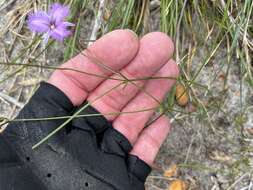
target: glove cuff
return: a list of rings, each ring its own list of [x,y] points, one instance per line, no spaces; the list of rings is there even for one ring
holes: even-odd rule
[[[70,100],[60,89],[53,85],[44,81],[40,83],[40,87],[39,88],[35,93],[33,97],[35,99],[39,101],[40,99],[45,101],[46,100],[50,101],[50,103],[57,104],[57,107],[60,107],[64,109],[68,112],[71,112],[74,108],[74,106]]]
[[[138,157],[134,155],[130,155],[128,158],[127,162],[128,164],[129,172],[135,176],[137,178],[144,183],[145,183],[147,177],[150,173],[151,171],[151,167],[143,161]]]

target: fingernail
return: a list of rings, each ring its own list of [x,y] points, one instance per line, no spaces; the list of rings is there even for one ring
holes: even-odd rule
[[[130,32],[134,35],[136,39],[138,39],[138,35],[132,30],[128,29],[124,29],[129,32]]]

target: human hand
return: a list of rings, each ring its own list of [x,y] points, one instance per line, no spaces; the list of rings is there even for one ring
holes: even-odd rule
[[[0,138],[0,147],[4,154],[0,154],[0,161],[9,167],[3,169],[0,164],[0,178],[0,189],[10,190],[27,190],[36,188],[38,190],[51,190],[104,189],[137,190],[144,189],[144,183],[152,165],[157,154],[170,129],[170,122],[164,115],[144,130],[145,125],[156,109],[149,109],[157,107],[173,85],[179,73],[178,67],[171,58],[173,51],[173,44],[167,35],[159,32],[147,34],[139,40],[135,34],[128,30],[117,30],[107,34],[97,41],[86,50],[61,66],[62,69],[56,70],[52,75],[47,83],[43,83],[28,103],[21,111],[17,118],[25,122],[11,122]],[[98,114],[98,110],[103,116],[75,118],[66,127],[72,128],[71,132],[59,131],[46,142],[35,150],[32,150],[32,146],[62,124],[65,120],[57,120],[25,121],[26,119],[59,117],[71,115],[81,104],[89,102],[92,107],[83,110],[84,114]],[[121,81],[125,78],[130,79],[152,77],[166,77],[166,78],[150,80],[135,80],[126,84]],[[147,109],[150,111],[136,112],[134,111]]]
[[[66,94],[75,106],[81,105],[86,99],[90,102],[96,101],[91,105],[95,108],[113,123],[113,127],[127,138],[133,146],[133,148],[130,153],[137,156],[151,166],[158,152],[170,129],[170,124],[168,119],[165,115],[159,119],[149,127],[143,131],[145,125],[155,110],[131,114],[113,115],[107,113],[128,112],[150,108],[158,106],[158,102],[147,94],[150,94],[161,102],[176,80],[163,79],[161,80],[141,80],[133,82],[140,87],[145,86],[144,91],[129,82],[126,86],[123,84],[118,87],[97,100],[97,98],[121,83],[122,81],[101,78],[72,71],[63,70],[58,70],[53,74],[49,80],[50,83],[57,87]],[[174,49],[173,43],[169,37],[163,33],[157,32],[151,33],[146,35],[139,40],[135,34],[128,30],[116,30],[104,36],[97,41],[82,54],[80,54],[61,66],[64,68],[69,68],[108,77],[116,78],[120,78],[118,74],[112,72],[119,72],[129,79],[149,77],[166,77],[177,78],[179,74],[178,68],[174,60],[171,59]],[[95,62],[99,60],[103,64],[107,65],[111,70],[103,68]],[[83,55],[93,55],[98,60],[93,60]]]

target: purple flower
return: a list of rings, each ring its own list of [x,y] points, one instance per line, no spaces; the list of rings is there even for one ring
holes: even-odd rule
[[[28,20],[28,26],[31,31],[39,33],[44,33],[43,38],[45,43],[47,42],[50,37],[51,37],[56,40],[61,41],[62,41],[71,34],[71,31],[67,29],[69,28],[67,27],[74,26],[74,24],[65,21],[65,19],[69,14],[69,8],[58,3],[53,3],[55,4],[52,4],[48,13],[43,11],[39,11],[29,15]]]

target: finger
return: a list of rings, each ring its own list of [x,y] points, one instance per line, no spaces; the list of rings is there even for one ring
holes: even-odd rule
[[[171,79],[154,79],[149,81],[145,87],[144,90],[139,93],[134,99],[129,102],[127,106],[122,109],[121,113],[134,112],[141,110],[151,109],[150,111],[140,112],[129,114],[122,114],[115,120],[113,124],[114,128],[124,135],[133,145],[139,134],[143,129],[145,125],[153,113],[155,109],[152,110],[151,108],[157,108],[162,101],[167,93],[175,83],[175,78],[178,77],[179,71],[178,67],[174,61],[171,60],[166,64],[158,71],[154,77],[171,77]],[[131,123],[128,122],[131,121]]]
[[[158,32],[146,34],[140,41],[140,47],[138,53],[132,62],[120,71],[123,75],[129,79],[133,79],[147,77],[151,76],[163,66],[168,60],[172,56],[174,48],[173,47],[173,43],[169,37],[166,34]],[[101,98],[92,104],[97,110],[104,114],[108,120],[112,120],[116,118],[116,115],[106,115],[106,113],[117,113],[136,95],[139,90],[138,85],[139,87],[144,86],[145,80],[139,80],[137,83],[135,80],[135,85],[130,83],[129,81],[127,85],[122,85],[116,89],[111,91]],[[94,91],[90,95],[87,100],[91,102],[99,97],[107,91],[118,85],[118,84],[123,82],[122,81],[110,80],[106,80]],[[120,76],[114,75],[115,78]]]
[[[142,132],[134,146],[130,154],[137,156],[146,163],[151,166],[153,163],[160,148],[162,144],[166,138],[170,130],[170,124],[169,119],[165,116],[163,116],[160,118]]]
[[[94,74],[104,76],[109,76],[113,73],[100,65],[98,65],[98,62],[103,64],[111,68],[112,70],[117,71],[125,66],[134,58],[137,53],[139,46],[139,42],[137,37],[134,33],[129,30],[116,30],[107,34],[95,42],[86,50],[82,53],[71,59],[61,66],[63,68],[68,68],[78,70],[82,72]],[[65,93],[76,107],[79,105],[87,98],[88,93],[98,86],[104,79],[96,76],[93,76],[78,72],[74,71],[66,70],[56,70],[53,74],[49,80],[49,82],[57,87]],[[84,54],[87,54],[92,57],[85,56]]]

